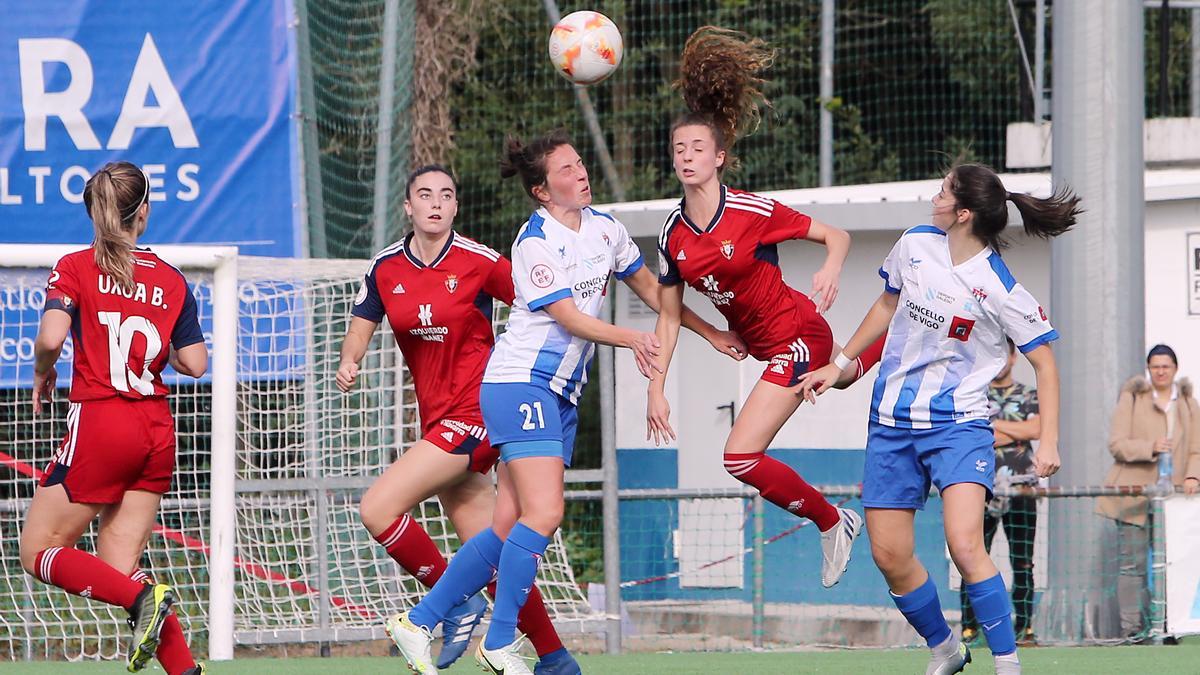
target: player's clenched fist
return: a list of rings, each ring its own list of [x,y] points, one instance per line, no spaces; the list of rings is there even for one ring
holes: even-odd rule
[[[338,369],[336,376],[336,383],[338,388],[343,392],[348,392],[354,387],[359,370],[358,364],[353,362],[343,362]]]

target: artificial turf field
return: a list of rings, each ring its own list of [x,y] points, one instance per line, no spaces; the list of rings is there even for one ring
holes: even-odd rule
[[[619,656],[581,655],[578,660],[586,674],[627,674],[674,675],[709,673],[763,675],[793,675],[799,673],[843,674],[847,675],[923,673],[928,658],[926,650],[864,650],[757,653],[642,653]],[[1144,646],[1053,648],[1032,648],[1020,651],[1024,672],[1028,674],[1151,674],[1155,675],[1200,674],[1200,639],[1194,638],[1175,646],[1148,647]],[[237,673],[303,675],[409,673],[400,658],[295,658],[285,659],[250,658],[229,662],[211,664],[209,673],[220,675]],[[4,675],[79,674],[115,674],[125,672],[122,663],[21,663],[1,662],[0,670]],[[973,651],[976,661],[967,667],[964,675],[993,673],[991,655],[983,648]],[[444,673],[454,675],[481,673],[467,657]],[[163,672],[155,666],[143,672]]]

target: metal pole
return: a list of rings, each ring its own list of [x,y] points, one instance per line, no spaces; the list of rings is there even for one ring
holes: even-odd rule
[[[1200,9],[1191,9],[1191,28],[1190,35],[1191,57],[1190,82],[1190,116],[1195,117],[1200,117]]]
[[[753,538],[752,543],[753,557],[752,562],[753,586],[752,609],[753,613],[752,624],[752,644],[755,649],[762,649],[764,645],[765,621],[765,603],[764,526],[765,516],[764,501],[759,493],[752,498],[753,504]]]
[[[581,85],[573,85],[574,92],[577,104],[583,117],[597,155],[606,182],[610,187],[616,201],[626,201],[626,192],[621,181],[595,110],[590,98],[587,88]],[[544,6],[551,26],[557,24],[561,16],[556,0],[544,0]]]
[[[380,75],[380,93],[378,110],[374,189],[372,251],[379,251],[387,244],[388,232],[388,213],[393,119],[394,92],[397,49],[397,34],[399,18],[399,0],[385,0],[385,6],[382,30],[382,55]]]
[[[1169,26],[1170,11],[1169,0],[1162,0],[1159,19],[1159,52],[1158,117],[1166,117],[1170,116],[1169,103],[1169,81],[1169,51],[1170,33]]]
[[[1036,120],[1037,100],[1040,94],[1037,88],[1037,80],[1033,71],[1034,67],[1030,65],[1028,51],[1022,33],[1018,14],[1015,6],[1013,0],[1008,0],[1008,6],[1013,25],[1015,38],[1018,44],[1022,64],[1025,69],[1028,82],[1031,92],[1031,97],[1033,100]]]
[[[833,97],[833,74],[836,0],[822,0],[819,85],[820,112],[819,123],[819,178],[820,186],[824,187],[833,185],[833,116],[830,107]]]
[[[1107,463],[1095,460],[1107,446],[1110,415],[1120,387],[1129,374],[1142,372],[1145,291],[1143,214],[1144,206],[1143,122],[1144,118],[1144,8],[1135,2],[1055,2],[1053,22],[1052,174],[1055,185],[1069,184],[1081,197],[1084,211],[1073,231],[1052,241],[1051,316],[1062,339],[1053,345],[1061,375],[1060,450],[1063,468],[1053,481],[1058,486],[1103,485]],[[1116,601],[1102,589],[1106,520],[1095,517],[1089,504],[1065,502],[1050,509],[1049,577],[1051,584],[1039,610],[1042,619],[1066,632],[1054,637],[1067,642],[1115,636],[1118,630]]]
[[[1045,15],[1046,11],[1045,0],[1036,0],[1035,7],[1035,43],[1034,88],[1035,92],[1034,105],[1034,116],[1035,122],[1043,122],[1046,118],[1045,58],[1046,54],[1045,34],[1046,28]]]
[[[1151,500],[1151,519],[1148,525],[1151,529],[1151,549],[1150,582],[1151,592],[1149,637],[1156,644],[1161,644],[1166,634],[1166,604],[1165,571],[1166,567],[1165,550],[1165,501],[1173,493],[1173,486],[1165,487],[1159,486]]]
[[[320,657],[327,658],[331,656],[332,632],[331,628],[330,557],[328,498],[328,491],[323,487],[309,492],[316,501],[316,529],[315,533],[317,550],[318,594],[318,652]],[[319,470],[310,464],[310,477],[319,479]],[[310,452],[316,449],[310,447]]]
[[[305,476],[318,485],[308,493],[315,503],[316,512],[315,551],[317,558],[317,571],[318,649],[319,657],[330,657],[331,627],[330,557],[328,489],[323,483],[322,458],[324,454],[322,444],[324,436],[320,425],[321,415],[316,378],[309,377],[304,380],[304,412]],[[303,306],[311,308],[319,305],[312,289],[301,290]],[[317,354],[313,331],[306,331],[305,354]],[[309,310],[307,319],[313,326],[318,319]]]
[[[238,301],[238,262],[235,251],[220,261],[214,272],[213,283],[212,435],[210,498],[209,605],[208,621],[209,633],[209,659],[213,661],[228,660],[234,658],[236,511],[236,416]]]
[[[620,654],[622,650],[621,596],[619,508],[619,476],[616,446],[615,411],[615,361],[614,348],[601,344],[598,348],[601,422],[602,466],[603,477],[602,488],[603,555],[606,617],[606,653],[613,655]],[[603,309],[604,319],[611,323],[613,319],[613,302]]]
[[[297,59],[299,72],[298,81],[299,85],[298,108],[300,143],[300,204],[302,231],[307,234],[308,245],[301,254],[311,257],[325,258],[329,255],[325,222],[315,99],[313,83],[314,74],[308,15],[308,0],[295,0]]]

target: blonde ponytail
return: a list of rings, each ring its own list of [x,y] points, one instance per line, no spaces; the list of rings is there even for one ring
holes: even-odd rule
[[[132,291],[134,287],[134,261],[127,233],[135,232],[137,211],[148,198],[148,182],[139,168],[127,162],[114,162],[105,165],[89,179],[84,191],[85,206],[94,226],[94,255],[97,266],[112,278],[120,288],[126,291]]]

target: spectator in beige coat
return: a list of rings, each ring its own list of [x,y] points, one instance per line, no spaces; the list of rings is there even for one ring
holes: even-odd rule
[[[1157,345],[1147,354],[1148,377],[1136,376],[1125,382],[1112,418],[1109,448],[1115,460],[1106,480],[1108,486],[1147,486],[1157,483],[1159,455],[1170,452],[1173,465],[1173,484],[1187,494],[1195,494],[1200,487],[1200,405],[1193,396],[1192,384],[1186,379],[1177,380],[1178,364],[1175,352],[1167,345]],[[1123,634],[1132,638],[1140,637],[1145,631],[1145,610],[1147,606],[1146,562],[1150,539],[1148,499],[1144,497],[1107,497],[1099,499],[1097,511],[1117,522],[1120,545],[1118,589]]]

